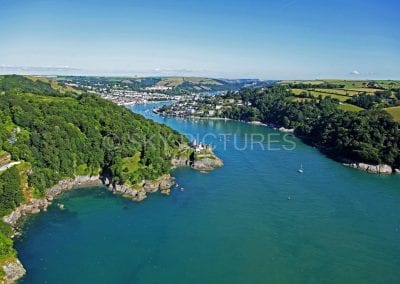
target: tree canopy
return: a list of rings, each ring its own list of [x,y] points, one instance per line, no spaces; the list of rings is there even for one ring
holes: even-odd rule
[[[372,109],[359,112],[346,112],[338,108],[339,104],[337,100],[329,98],[310,99],[306,101],[294,101],[289,91],[284,86],[274,86],[264,90],[255,90],[247,89],[236,93],[230,92],[223,98],[231,98],[243,100],[243,105],[224,110],[221,116],[234,119],[250,121],[257,120],[278,126],[295,129],[296,134],[302,137],[304,141],[311,143],[322,149],[333,158],[340,160],[349,160],[376,164],[386,163],[395,167],[400,167],[400,137],[399,124],[385,111]],[[364,100],[365,96],[354,98]]]
[[[62,93],[54,89],[48,84],[19,76],[2,76],[0,80],[0,149],[11,154],[11,159],[17,161],[22,160],[32,165],[27,184],[40,196],[44,194],[45,189],[55,184],[62,179],[79,175],[95,175],[104,172],[112,175],[115,182],[122,183],[136,183],[144,179],[152,179],[169,172],[171,159],[177,152],[180,144],[187,142],[185,137],[166,126],[154,122],[92,94]],[[9,169],[0,176],[0,209],[12,209],[21,202],[22,196],[19,190],[17,169]],[[124,158],[139,157],[135,168],[127,168],[124,164]]]

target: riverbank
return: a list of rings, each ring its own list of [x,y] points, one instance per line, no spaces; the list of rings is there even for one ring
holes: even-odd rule
[[[174,185],[174,179],[168,174],[160,177],[154,180],[147,180],[137,185],[132,186],[128,185],[121,185],[113,183],[111,178],[99,176],[78,176],[74,178],[63,180],[46,191],[45,197],[39,199],[33,198],[26,203],[19,206],[8,215],[3,217],[3,221],[11,226],[14,231],[13,238],[19,233],[20,225],[27,216],[40,213],[41,211],[45,212],[55,199],[68,191],[85,187],[101,185],[105,185],[107,189],[116,194],[120,194],[135,201],[142,201],[147,197],[147,193],[154,193],[160,190],[162,194],[170,195],[170,188]],[[4,273],[2,283],[15,283],[27,273],[22,264],[17,257],[12,257],[2,262],[2,269]]]
[[[343,165],[352,168],[375,174],[383,174],[387,175],[394,174],[400,174],[400,170],[399,169],[395,169],[390,166],[386,164],[373,165],[364,163],[358,163],[354,162],[352,163],[343,163]]]
[[[344,166],[348,167],[369,173],[374,174],[381,174],[385,175],[396,174],[400,174],[400,169],[398,169],[386,164],[369,164],[361,162],[349,161],[345,158],[341,159],[335,159],[335,157],[332,157],[333,159],[338,161]],[[166,117],[172,117],[185,119],[208,120],[229,120],[236,121],[253,125],[261,126],[270,128],[281,132],[295,135],[301,139],[305,138],[295,134],[295,129],[289,129],[284,127],[280,127],[275,125],[271,125],[260,121],[247,121],[230,119],[226,118],[216,117],[204,117],[180,115],[181,116],[169,115],[165,115],[157,111],[154,112],[157,114]],[[324,149],[318,145],[313,144],[312,145],[320,150]]]
[[[25,216],[38,213],[42,210],[45,211],[47,208],[55,198],[68,191],[77,188],[90,186],[101,185],[102,183],[100,176],[78,176],[74,178],[68,179],[63,180],[46,191],[44,198],[33,198],[29,199],[27,203],[22,204],[15,209],[9,214],[3,217],[3,221],[11,226],[15,229],[17,229],[20,222]]]
[[[36,214],[42,211],[47,211],[48,206],[57,198],[63,194],[71,190],[90,186],[105,185],[112,193],[120,194],[127,198],[130,198],[134,201],[142,201],[147,197],[147,193],[154,193],[160,190],[162,194],[170,195],[170,188],[174,185],[174,180],[168,173],[154,180],[146,180],[139,184],[133,186],[125,185],[121,185],[113,183],[111,178],[99,176],[79,176],[72,179],[66,179],[61,181],[46,191],[46,196],[40,199],[32,198],[26,203],[19,206],[7,216],[3,217],[3,221],[11,226],[14,231],[13,238],[17,235],[20,228],[19,226],[26,217],[32,214]],[[17,257],[13,257],[3,262],[2,267],[4,274],[2,283],[14,283],[25,275],[26,271]]]
[[[71,283],[127,283],[131,282],[156,283],[161,279],[169,283],[235,282],[239,280],[244,283],[285,282],[289,283],[323,281],[328,278],[343,282],[357,281],[395,283],[399,279],[400,247],[397,228],[398,224],[400,193],[397,189],[400,176],[368,175],[356,170],[349,169],[327,158],[315,149],[300,142],[295,151],[263,151],[259,146],[250,151],[238,151],[231,147],[215,153],[226,163],[224,167],[207,175],[185,168],[177,168],[173,173],[179,186],[175,186],[170,199],[157,193],[138,204],[127,199],[112,198],[112,192],[99,188],[76,190],[55,201],[65,204],[65,211],[54,207],[46,213],[32,218],[24,229],[24,236],[14,241],[20,258],[28,272],[20,284],[73,282]],[[143,112],[147,117],[167,124],[178,131],[192,136],[199,135],[239,132],[267,135],[275,132],[266,127],[258,127],[233,121],[201,122],[197,123],[159,117],[144,111],[151,106],[136,106],[133,110]],[[247,143],[244,135],[237,135],[236,143],[241,149]],[[296,174],[301,161],[305,174]],[[283,135],[275,135],[279,143],[285,143]],[[216,140],[214,145],[219,149],[225,142]]]
[[[289,90],[282,86],[274,86],[261,90],[242,90],[238,92],[210,98],[199,98],[195,100],[185,100],[173,105],[160,107],[157,112],[166,115],[174,115],[186,117],[203,117],[207,118],[216,117],[248,121],[253,121],[257,124],[274,124],[279,131],[297,134],[305,143],[315,146],[332,159],[341,162],[342,157],[357,163],[372,163],[376,165],[369,165],[366,170],[362,165],[355,168],[372,173],[388,173],[387,166],[391,167],[393,173],[400,169],[399,142],[399,124],[385,113],[378,110],[367,110],[357,113],[343,111],[337,101],[327,98],[319,100],[305,101],[300,102],[292,99],[293,95]]]
[[[26,217],[32,214],[36,214],[42,211],[46,211],[53,201],[63,194],[71,190],[84,187],[102,185],[106,186],[108,190],[116,194],[119,194],[134,201],[139,202],[147,198],[147,193],[155,193],[159,191],[165,195],[170,195],[171,189],[175,184],[174,178],[169,174],[165,174],[153,180],[144,180],[136,185],[115,183],[111,176],[102,176],[98,175],[92,176],[79,176],[61,181],[47,190],[43,198],[30,198],[27,203],[22,204],[16,208],[9,214],[3,217],[3,221],[12,227],[14,233],[12,237],[15,237],[19,232],[19,226]],[[187,157],[179,157],[171,160],[172,168],[187,166],[200,171],[210,171],[218,167],[223,166],[223,162],[211,150],[201,157],[197,155],[192,154]],[[7,283],[14,283],[25,275],[26,271],[17,257],[13,257],[1,263],[4,274],[2,282]],[[64,205],[60,204],[60,209],[63,209]],[[193,159],[189,157],[198,157]]]
[[[66,179],[61,181],[46,191],[45,197],[41,198],[30,198],[27,203],[22,204],[16,208],[9,214],[3,217],[4,222],[12,227],[13,233],[12,237],[14,238],[19,232],[19,226],[24,218],[32,214],[36,214],[42,211],[46,211],[48,207],[55,198],[66,192],[75,188],[98,185],[102,184],[99,176],[79,176],[72,179]],[[14,283],[25,275],[26,271],[22,264],[16,256],[13,256],[3,261],[1,264],[3,272],[3,276],[2,283]]]

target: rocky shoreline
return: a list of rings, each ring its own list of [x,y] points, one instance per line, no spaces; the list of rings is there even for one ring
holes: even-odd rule
[[[147,180],[136,186],[132,186],[113,184],[111,179],[98,176],[79,176],[72,179],[63,180],[46,191],[46,197],[39,199],[33,198],[29,200],[29,202],[22,204],[7,216],[3,217],[3,221],[11,226],[14,231],[14,236],[17,234],[22,220],[27,216],[32,214],[36,214],[42,211],[46,211],[53,200],[64,193],[76,188],[100,185],[104,185],[111,191],[130,198],[135,201],[141,201],[147,197],[147,193],[153,193],[159,190],[164,194],[169,195],[171,186],[172,187],[174,183],[173,178],[168,174],[160,177],[154,180]],[[0,282],[1,283],[15,283],[26,274],[26,271],[17,257],[4,262],[2,266],[4,273],[4,278]]]
[[[26,274],[26,270],[25,269],[21,263],[16,257],[15,259],[8,261],[5,262],[2,267],[5,275],[3,280],[0,283],[11,284],[11,283],[15,283]]]
[[[147,193],[154,193],[159,191],[163,194],[168,195],[170,194],[171,188],[175,183],[174,178],[169,175],[170,174],[166,174],[154,180],[147,180],[143,181],[139,184],[131,186],[132,185],[126,185],[114,184],[110,178],[104,178],[103,183],[108,189],[114,193],[123,195],[125,197],[130,198],[134,201],[138,202],[143,200],[147,198]]]
[[[121,194],[132,199],[134,201],[142,201],[147,197],[147,193],[154,193],[159,191],[163,194],[170,195],[170,188],[175,184],[174,180],[175,179],[168,174],[166,174],[154,180],[145,180],[136,185],[126,185],[113,183],[111,178],[97,175],[98,176],[79,176],[74,178],[63,180],[46,191],[45,197],[40,199],[32,198],[26,203],[21,205],[8,215],[3,217],[3,221],[11,226],[16,230],[24,217],[31,214],[35,214],[41,211],[45,211],[55,198],[70,190],[89,186],[104,185],[112,192]]]
[[[31,214],[36,214],[43,210],[44,212],[51,203],[53,199],[57,197],[63,193],[75,188],[94,185],[100,185],[101,183],[99,176],[78,176],[78,177],[60,181],[59,183],[46,191],[46,196],[40,199],[32,198],[26,203],[21,205],[8,215],[3,217],[3,221],[11,226],[14,231],[14,236],[17,234],[21,220],[25,217]],[[2,266],[4,273],[4,278],[1,283],[14,283],[25,275],[26,271],[18,258],[7,260]]]
[[[8,215],[3,217],[3,221],[11,226],[15,229],[17,229],[20,222],[23,217],[27,215],[39,213],[42,210],[46,210],[53,200],[60,195],[74,188],[84,187],[89,186],[101,185],[102,182],[99,176],[79,176],[77,177],[63,180],[46,191],[45,197],[40,199],[32,198],[26,203],[21,205]]]
[[[377,174],[382,174],[386,175],[395,174],[400,174],[400,169],[395,169],[390,166],[391,165],[384,164],[376,165],[372,165],[364,163],[357,163],[354,162],[350,163],[343,163],[343,165],[349,167],[360,170],[370,173]]]
[[[94,176],[78,176],[74,178],[66,179],[61,181],[47,190],[43,199],[32,198],[26,203],[19,206],[12,212],[8,215],[3,217],[3,221],[11,226],[14,231],[14,237],[18,232],[19,226],[24,218],[31,214],[36,214],[42,211],[46,211],[48,206],[52,204],[52,201],[64,193],[73,189],[90,186],[103,185],[115,194],[119,194],[138,202],[146,199],[148,193],[154,193],[160,191],[162,194],[169,195],[172,187],[175,183],[174,178],[169,174],[165,174],[154,180],[145,180],[140,183],[135,185],[121,184],[117,184],[113,182],[111,177],[98,175]],[[190,159],[182,158],[171,159],[173,168],[181,166],[189,166],[194,169],[202,171],[209,171],[214,169],[223,165],[222,161],[213,154],[212,158],[208,157],[203,159],[192,161]],[[2,266],[5,276],[0,283],[14,283],[24,276],[26,271],[17,257],[4,262]]]

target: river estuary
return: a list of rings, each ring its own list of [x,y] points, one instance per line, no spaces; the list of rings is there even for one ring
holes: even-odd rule
[[[214,283],[400,283],[400,176],[378,176],[345,167],[327,158],[317,150],[302,143],[296,138],[265,127],[232,121],[202,120],[198,121],[159,117],[150,111],[153,105],[132,106],[134,111],[171,127],[187,135],[214,145],[216,154],[224,161],[225,166],[207,174],[184,168],[174,170],[173,175],[180,186],[167,197],[157,193],[138,203],[114,195],[101,186],[71,191],[60,198],[66,209],[61,211],[54,203],[47,212],[30,217],[25,223],[23,233],[16,241],[19,258],[27,270],[23,283]],[[304,170],[303,174],[297,173],[301,163]]]

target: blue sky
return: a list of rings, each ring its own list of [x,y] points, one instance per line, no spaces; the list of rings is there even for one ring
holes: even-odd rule
[[[0,73],[131,75],[170,75],[273,79],[364,78],[400,79],[400,26],[399,18],[400,4],[396,1],[355,1],[335,0],[331,1],[293,0],[262,1],[256,0],[208,0],[140,1],[116,0],[112,1],[76,0],[0,0]]]

